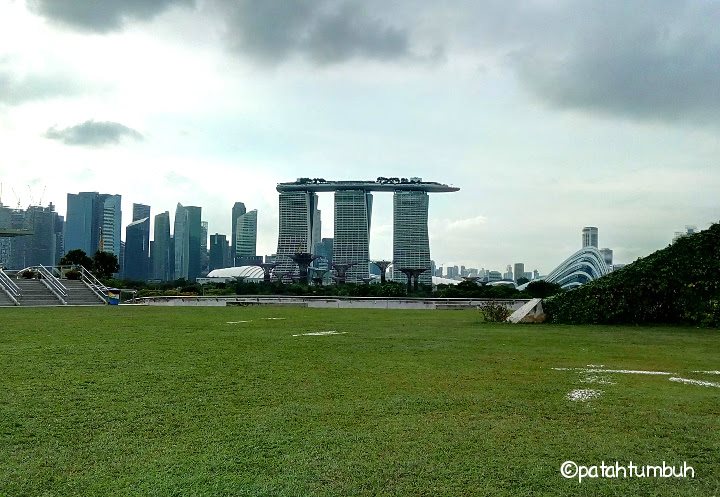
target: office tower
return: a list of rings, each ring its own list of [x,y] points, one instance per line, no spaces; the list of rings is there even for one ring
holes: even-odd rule
[[[30,206],[25,210],[16,209],[9,211],[8,227],[32,231],[31,235],[23,236],[10,239],[4,265],[14,269],[21,269],[29,266],[38,265],[54,266],[58,258],[58,251],[56,229],[58,216],[52,203],[48,207]]]
[[[188,211],[182,204],[178,203],[176,207],[173,232],[174,254],[174,279],[189,279],[189,238]]]
[[[121,195],[100,194],[98,197],[102,207],[102,220],[98,250],[113,254],[120,259],[121,231],[122,227],[121,224],[122,220],[121,209]]]
[[[151,206],[143,204],[133,203],[133,208],[132,221],[137,221],[146,218],[150,218],[151,212]]]
[[[217,269],[228,267],[228,263],[229,245],[225,234],[215,234],[210,236],[209,261],[209,270],[211,271]]]
[[[65,218],[58,214],[55,218],[55,263],[53,264],[58,264],[61,257],[66,253],[64,247]]]
[[[524,263],[515,263],[514,266],[513,270],[515,281],[526,276],[525,275]]]
[[[67,212],[65,224],[64,245],[65,253],[71,250],[78,249],[85,251],[87,255],[91,257],[98,251],[110,252],[120,259],[121,227],[122,218],[121,209],[121,196],[94,192],[81,192],[77,194],[67,194]]]
[[[201,207],[193,206],[187,206],[188,232],[188,280],[194,282],[196,278],[201,277],[201,242],[202,234]]]
[[[238,218],[246,213],[246,208],[243,202],[235,202],[232,208],[232,223],[230,243],[232,257],[234,258],[232,262],[234,266],[240,266],[235,259],[237,256],[237,248],[236,248],[238,233],[237,225],[238,221]]]
[[[65,246],[65,253],[78,249],[83,251],[91,258],[98,249],[98,245],[100,226],[96,222],[96,204],[98,201],[98,192],[81,192],[77,194],[67,194],[67,201],[66,218],[64,238]]]
[[[505,280],[512,281],[514,280],[514,277],[511,264],[506,266],[506,271],[503,275],[503,279]]]
[[[589,246],[593,247],[598,248],[598,227],[584,227],[582,230],[582,247],[584,248]]]
[[[153,278],[163,281],[172,280],[174,275],[174,268],[170,263],[170,214],[166,211],[155,216],[154,221],[154,236],[152,257],[153,265]]]
[[[149,246],[150,218],[146,217],[141,219],[134,221],[126,227],[126,236],[124,256],[124,270],[123,277],[130,280],[143,281],[148,280],[149,258]]]
[[[396,190],[393,195],[393,210],[394,214],[393,229],[393,280],[404,281],[405,276],[399,271],[404,268],[424,268],[429,269],[420,275],[418,282],[430,286],[432,282],[430,271],[430,255],[428,229],[428,216],[429,198],[426,191],[418,190]]]
[[[183,278],[189,281],[193,281],[200,276],[201,254],[201,238],[202,234],[201,215],[201,208],[194,206],[184,206],[178,202],[176,209],[174,224],[173,238],[174,248],[174,278],[177,279]]]
[[[600,249],[601,256],[602,255],[605,262],[608,266],[612,266],[613,262],[613,252],[611,249],[607,248],[604,248]]]
[[[332,268],[333,258],[333,250],[334,238],[322,238],[320,243],[316,244],[315,256],[316,255],[320,257],[313,263],[313,267],[320,269],[328,270]]]
[[[206,275],[209,271],[208,267],[209,265],[208,240],[208,228],[209,226],[207,221],[201,221],[200,254],[201,258],[200,271],[201,275]]]
[[[238,216],[236,226],[236,238],[235,243],[236,251],[234,255],[235,264],[239,266],[261,264],[263,259],[257,257],[256,251],[257,237],[257,210],[252,210]]]
[[[11,238],[5,237],[0,237],[0,267],[8,268],[10,263],[11,249]],[[0,203],[0,229],[8,229],[12,228],[12,209]]]
[[[277,254],[278,267],[275,272],[288,273],[297,272],[297,265],[292,261],[291,256],[296,253],[303,252],[310,252],[317,241],[312,237],[318,233],[312,227],[317,218],[317,194],[306,191],[293,191],[291,192],[281,192],[279,196],[279,226]]]
[[[368,266],[369,262],[369,242],[372,208],[372,194],[364,190],[339,190],[335,192],[334,213],[335,218],[333,244],[333,261],[337,264],[354,264],[349,270],[346,277],[348,282],[357,282],[369,276]]]

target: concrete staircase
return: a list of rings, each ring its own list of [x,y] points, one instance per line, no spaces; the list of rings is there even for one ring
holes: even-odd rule
[[[13,281],[21,289],[21,295],[18,301],[21,306],[54,306],[63,305],[61,301],[53,294],[51,290],[46,287],[42,280],[34,279],[17,279]]]
[[[64,279],[60,282],[66,287],[68,295],[66,299],[68,305],[104,305],[106,302],[102,300],[83,282],[79,280],[70,280]]]
[[[9,298],[5,292],[1,289],[0,290],[0,307],[9,306],[14,307],[15,305]]]

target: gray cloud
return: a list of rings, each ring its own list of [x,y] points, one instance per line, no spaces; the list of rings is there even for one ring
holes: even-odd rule
[[[106,32],[120,28],[129,20],[149,20],[173,5],[193,5],[195,0],[93,0],[89,1],[67,0],[30,0],[28,4],[31,10],[49,19],[58,21],[79,29],[97,32]]]
[[[51,139],[58,140],[68,145],[79,145],[95,147],[120,143],[122,139],[128,138],[136,140],[143,140],[142,134],[135,130],[119,123],[113,122],[98,122],[90,120],[77,125],[61,129],[51,128],[45,133],[45,137]]]
[[[551,105],[563,108],[573,108],[640,119],[671,121],[684,120],[699,122],[717,121],[720,109],[720,30],[720,3],[699,0],[670,2],[646,0],[637,2],[613,1],[604,2],[578,1],[534,14],[542,15],[546,25],[544,31],[529,30],[520,47],[513,49],[510,61],[523,85],[534,94]]]
[[[35,100],[39,100],[61,96],[70,96],[80,94],[83,90],[81,86],[70,77],[62,74],[32,74],[22,75],[15,72],[8,66],[4,67],[3,60],[0,60],[0,102],[13,105]]]
[[[372,9],[373,2],[347,1],[342,3],[326,0],[243,0],[237,1],[217,0],[221,10],[227,13],[227,40],[233,50],[261,62],[274,64],[295,56],[304,57],[318,64],[333,64],[356,58],[383,60],[401,59],[411,57],[408,32],[381,19],[379,15],[380,9]]]

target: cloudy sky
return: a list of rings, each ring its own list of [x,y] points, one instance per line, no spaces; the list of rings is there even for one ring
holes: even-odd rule
[[[614,248],[616,262],[630,262],[668,244],[674,232],[691,223],[703,229],[720,218],[720,2],[700,0],[449,1],[373,0],[0,0],[0,177],[5,205],[54,202],[64,214],[67,192],[94,191],[123,195],[124,224],[128,224],[133,202],[151,204],[154,213],[174,210],[176,202],[201,206],[211,232],[229,233],[231,205],[238,200],[259,211],[259,253],[273,253],[277,239],[277,183],[305,176],[332,179],[373,179],[378,176],[416,176],[461,187],[458,193],[433,195],[430,204],[431,252],[436,262],[498,269],[516,261],[545,274],[580,246],[580,229],[587,224],[600,227],[600,246]],[[370,255],[391,258],[392,195],[376,194]],[[321,195],[324,236],[332,236],[332,195]]]

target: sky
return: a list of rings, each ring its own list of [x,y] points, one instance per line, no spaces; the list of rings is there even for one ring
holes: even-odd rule
[[[666,246],[686,224],[705,228],[720,218],[720,29],[720,2],[707,0],[518,1],[514,0],[94,0],[4,0],[0,2],[0,200],[7,205],[53,202],[63,215],[68,192],[91,191],[122,194],[124,225],[131,221],[132,202],[152,205],[152,214],[175,210],[176,203],[201,206],[211,233],[230,233],[230,210],[236,200],[259,212],[258,254],[275,253],[279,207],[275,184],[305,176],[341,180],[415,176],[460,187],[460,192],[430,195],[431,256],[437,264],[502,269],[516,261],[545,275],[580,247],[582,226],[598,226],[600,246],[614,249],[615,262],[627,263]],[[377,193],[374,198],[371,238],[371,258],[392,258],[392,195]],[[332,237],[332,194],[320,195],[324,236]]]

